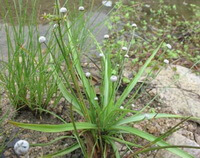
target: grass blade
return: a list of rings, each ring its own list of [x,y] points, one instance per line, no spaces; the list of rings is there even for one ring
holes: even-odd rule
[[[126,132],[125,133],[129,132],[128,133],[136,135],[147,140],[151,142],[155,141],[158,138],[150,134],[135,128],[130,127],[126,126],[114,126],[110,128],[113,130],[119,130],[121,134],[122,133]],[[192,156],[188,153],[178,148],[168,148],[167,150],[183,158],[193,158],[193,156]],[[157,144],[157,145],[162,147],[165,146],[170,146],[169,144],[162,140],[159,141],[155,143]]]
[[[150,56],[143,66],[139,71],[137,74],[131,81],[122,94],[119,98],[116,103],[116,106],[119,106],[117,107],[121,106],[121,105],[126,98],[137,83],[140,78],[146,69],[148,65],[149,65],[151,61],[157,53],[159,50],[162,44],[163,43],[161,43],[156,50],[154,50],[153,54]]]
[[[56,132],[73,131],[74,129],[74,127],[72,123],[64,124],[55,125],[45,124],[32,124],[20,123],[12,121],[10,121],[8,122],[16,126],[21,127],[25,129],[36,130],[34,131],[49,132]],[[97,129],[96,125],[90,123],[84,122],[79,122],[75,124],[77,125],[76,126],[77,130],[82,130]]]

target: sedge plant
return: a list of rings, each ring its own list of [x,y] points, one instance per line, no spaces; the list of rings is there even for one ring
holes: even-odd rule
[[[41,108],[46,109],[51,101],[55,101],[59,100],[59,96],[57,84],[52,76],[52,72],[48,70],[49,60],[45,54],[46,50],[42,48],[38,40],[33,40],[39,36],[37,17],[37,12],[33,9],[31,14],[29,10],[28,4],[25,5],[23,1],[21,0],[18,1],[13,1],[12,3],[9,1],[5,1],[5,8],[2,8],[2,14],[5,15],[4,22],[4,29],[6,33],[7,45],[7,52],[8,60],[2,63],[3,70],[0,74],[0,83],[4,88],[11,103],[16,109],[29,109],[32,111],[39,111],[35,109]],[[37,8],[37,1],[33,0],[28,2],[35,8]],[[10,6],[14,6],[14,12]],[[12,5],[8,4],[11,3]]]
[[[174,146],[171,146],[163,140],[170,132],[174,132],[176,128],[174,128],[163,136],[158,138],[142,130],[132,127],[132,125],[144,120],[147,120],[163,118],[184,118],[184,116],[161,113],[142,113],[139,111],[132,110],[128,97],[131,92],[134,88],[143,74],[145,70],[161,47],[163,43],[162,43],[152,52],[150,56],[134,77],[129,83],[122,93],[119,92],[121,73],[117,71],[116,64],[111,61],[112,50],[108,47],[103,47],[95,38],[87,24],[87,21],[83,10],[79,10],[76,18],[70,18],[70,12],[64,7],[60,7],[59,1],[56,1],[56,14],[48,17],[57,24],[56,25],[52,32],[58,49],[54,49],[55,45],[49,44],[44,36],[39,38],[41,45],[45,45],[48,50],[50,59],[52,64],[50,66],[52,73],[62,94],[69,104],[70,108],[70,113],[71,123],[67,123],[63,120],[63,124],[56,125],[44,124],[29,124],[10,121],[13,125],[24,128],[44,132],[57,132],[72,131],[73,134],[77,141],[77,142],[66,148],[54,153],[44,156],[45,157],[58,157],[69,153],[79,148],[80,147],[85,158],[100,158],[113,157],[120,158],[121,156],[116,144],[116,142],[126,145],[128,149],[131,153],[130,157],[138,156],[138,154],[156,149],[165,149],[183,158],[191,158],[192,156],[188,153]],[[100,59],[101,61],[99,74],[101,75],[100,94],[98,96],[91,82],[92,78],[92,73],[85,73],[85,72],[81,64],[81,56],[84,51],[85,53],[87,41],[93,41],[99,54]],[[145,139],[150,142],[149,144],[143,147],[143,146],[127,140],[124,137],[125,134],[133,135]],[[62,57],[62,60],[66,68],[64,73],[59,60],[58,62],[55,51],[58,51]],[[75,115],[79,114],[82,117],[81,122],[76,120]],[[129,51],[124,49],[122,44],[123,51]],[[198,118],[189,118],[193,120]],[[155,144],[154,148],[151,147]],[[133,151],[137,148],[136,152]],[[128,113],[132,115],[127,115]]]

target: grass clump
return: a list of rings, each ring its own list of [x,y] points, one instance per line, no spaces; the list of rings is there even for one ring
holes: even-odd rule
[[[24,1],[12,1],[15,8],[15,17],[13,11],[8,3],[4,4],[7,5],[7,10],[4,11],[6,14],[4,21],[5,22],[4,27],[6,33],[7,45],[7,54],[8,58],[7,61],[3,62],[3,70],[0,74],[0,78],[1,84],[4,88],[11,103],[16,109],[29,109],[36,112],[40,108],[46,109],[50,102],[58,100],[59,96],[57,84],[53,78],[52,73],[49,69],[50,62],[48,56],[48,50],[42,48],[38,40],[35,40],[39,35],[37,16],[36,10],[32,10],[32,14],[28,13],[29,8],[24,6]],[[33,8],[37,6],[37,1],[31,1],[32,6]]]

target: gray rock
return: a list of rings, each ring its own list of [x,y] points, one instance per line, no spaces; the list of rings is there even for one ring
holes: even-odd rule
[[[171,66],[169,66],[165,69],[163,69],[158,75],[152,82],[152,83],[156,88],[152,90],[152,92],[159,95],[161,99],[164,104],[172,109],[174,113],[179,114],[181,114],[187,116],[199,117],[200,119],[200,109],[199,111],[200,105],[200,76],[195,75],[197,74],[192,73],[190,69],[181,66],[175,65]],[[196,122],[200,123],[199,119]]]
[[[175,133],[173,133],[167,141],[169,144],[174,145],[181,145],[196,146],[200,147],[196,142],[189,139],[182,135],[177,132]],[[159,150],[161,151],[157,151],[159,152],[157,153],[155,158],[179,158],[181,157],[177,156],[174,154],[168,151],[164,150]],[[193,156],[195,157],[193,158],[200,158],[200,150],[197,149],[187,148],[182,149],[187,152]]]

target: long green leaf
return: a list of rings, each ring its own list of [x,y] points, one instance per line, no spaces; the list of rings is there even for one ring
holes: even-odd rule
[[[78,145],[77,143],[65,149],[59,151],[52,154],[50,154],[42,157],[45,158],[52,158],[62,156],[68,154],[72,152],[80,147],[79,144]]]
[[[116,158],[120,158],[120,155],[117,147],[115,143],[113,142],[115,141],[109,140],[110,143],[112,147],[115,154],[115,156]]]
[[[56,132],[73,131],[74,129],[73,125],[72,123],[64,124],[55,125],[45,124],[32,124],[22,123],[11,121],[8,122],[12,124],[13,124],[13,125],[27,129],[29,129],[42,132]],[[76,126],[77,130],[82,130],[97,129],[96,125],[90,123],[84,122],[79,122],[75,124],[77,125]]]
[[[135,128],[130,127],[126,126],[112,126],[110,130],[117,130],[121,132],[119,133],[125,133],[123,132],[127,133],[128,131],[128,133],[136,135],[149,141],[152,142],[156,139],[157,139],[156,137],[150,134]],[[193,156],[192,156],[188,153],[178,148],[168,148],[167,150],[183,158],[193,158]],[[157,145],[162,147],[165,146],[170,146],[169,144],[164,141],[161,140],[161,141],[156,142]]]
[[[96,96],[95,90],[93,88],[90,84],[87,78],[86,77],[81,65],[79,57],[80,55],[78,53],[76,46],[73,41],[72,37],[72,33],[70,25],[70,23],[67,19],[66,24],[68,28],[68,32],[67,33],[69,41],[69,46],[71,51],[72,51],[71,55],[72,54],[76,69],[81,79],[83,85],[86,91],[87,95],[92,103],[93,105],[97,106],[97,102],[94,99]]]
[[[77,111],[77,113],[78,111],[81,115],[80,108],[79,104],[74,96],[68,91],[67,90],[59,76],[54,65],[52,64],[51,65],[51,69],[52,67],[54,77],[57,82],[59,88],[61,92],[67,101],[71,103],[75,108]],[[50,59],[52,63],[53,63],[53,61],[54,61],[52,56],[50,53]]]
[[[153,53],[148,59],[143,66],[139,71],[137,74],[131,81],[122,94],[119,98],[116,103],[116,107],[117,105],[118,107],[121,106],[121,105],[132,90],[137,83],[140,78],[149,64],[150,64],[151,61],[154,57],[160,48],[162,44],[162,43],[157,47],[159,48],[155,49]]]
[[[151,120],[150,119],[154,118],[158,119],[156,118],[187,118],[187,117],[179,115],[170,114],[160,113],[145,113],[147,114],[142,114],[136,115],[123,119],[116,123],[116,125],[121,125],[129,123],[141,121],[145,119]],[[200,118],[191,117],[188,119],[193,120],[200,120]]]

